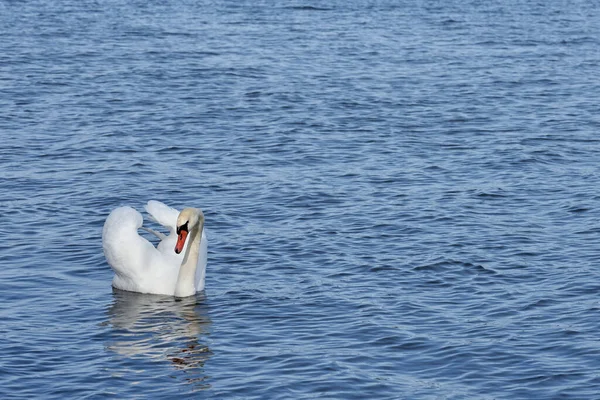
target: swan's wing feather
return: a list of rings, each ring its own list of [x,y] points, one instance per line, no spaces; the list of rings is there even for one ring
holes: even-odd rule
[[[151,200],[146,204],[145,209],[150,215],[152,219],[161,225],[168,228],[173,231],[177,230],[176,229],[177,218],[179,214],[179,211],[175,209],[168,206],[161,202],[153,200]]]
[[[164,234],[153,229],[146,227],[143,226],[140,228],[158,237],[161,241],[165,239],[167,236]]]

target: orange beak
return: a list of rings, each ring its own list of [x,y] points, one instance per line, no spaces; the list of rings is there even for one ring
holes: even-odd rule
[[[188,233],[188,232],[189,231],[181,229],[183,230],[180,230],[175,248],[175,253],[180,254],[183,249]]]

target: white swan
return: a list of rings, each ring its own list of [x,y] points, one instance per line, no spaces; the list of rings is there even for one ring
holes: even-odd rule
[[[204,230],[204,215],[200,209],[187,208],[180,212],[157,201],[149,201],[145,208],[155,221],[168,228],[171,233],[167,236],[143,227],[143,219],[141,213],[130,207],[120,207],[112,211],[107,218],[103,228],[102,239],[105,258],[115,273],[112,285],[116,288],[134,292],[171,295],[182,297],[190,296],[204,289],[205,273],[207,257],[207,240]],[[148,230],[162,239],[156,248],[146,239],[137,233],[140,228]]]

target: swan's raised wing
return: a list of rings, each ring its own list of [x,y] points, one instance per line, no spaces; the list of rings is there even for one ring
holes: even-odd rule
[[[179,211],[175,209],[168,206],[161,202],[153,200],[151,200],[146,204],[145,209],[150,215],[153,220],[159,224],[169,229],[170,231],[175,232],[176,228],[177,219],[179,214]]]
[[[177,239],[176,228],[177,219],[179,214],[179,211],[166,205],[161,202],[153,200],[149,200],[145,207],[146,210],[154,221],[168,229],[169,229],[169,234],[161,239],[161,241],[157,246],[158,250],[170,256],[176,255],[174,250]],[[183,252],[181,255],[181,259],[183,259]]]

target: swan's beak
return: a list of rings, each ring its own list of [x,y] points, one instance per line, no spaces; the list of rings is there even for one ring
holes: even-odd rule
[[[175,253],[180,254],[183,249],[188,233],[188,231],[184,229],[180,229],[182,230],[179,230],[177,242],[175,248]]]

